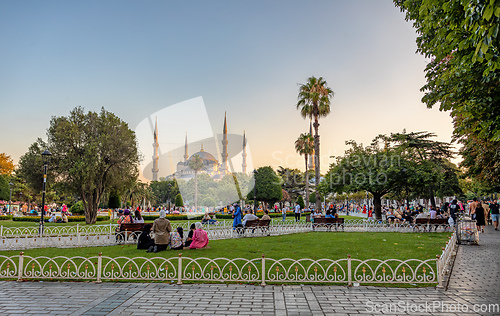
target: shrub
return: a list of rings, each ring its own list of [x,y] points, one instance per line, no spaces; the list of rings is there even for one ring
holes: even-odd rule
[[[180,207],[184,206],[182,195],[180,193],[176,195],[175,201],[175,205],[176,207]]]
[[[305,206],[305,204],[302,196],[300,194],[297,199],[297,202],[301,208],[302,210]]]
[[[15,221],[34,222],[39,222],[40,220],[40,216],[27,216],[25,217],[13,217],[14,222]],[[82,216],[68,216],[68,222],[84,222],[86,217]],[[97,216],[96,221],[106,221],[110,219],[109,216]],[[44,219],[48,219],[51,217],[44,217]],[[59,215],[58,218],[60,218]]]
[[[12,215],[0,215],[0,220],[10,220],[14,217]]]
[[[82,201],[78,201],[78,202],[72,205],[69,210],[71,212],[69,213],[81,215],[84,214],[84,208],[83,203]]]

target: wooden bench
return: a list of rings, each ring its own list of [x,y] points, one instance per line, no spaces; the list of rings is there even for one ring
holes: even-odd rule
[[[133,233],[133,238],[136,239],[142,232],[145,223],[121,223],[116,230],[116,239],[117,241],[128,240],[129,235]]]
[[[259,229],[262,233],[267,232],[267,235],[270,235],[269,227],[271,220],[251,220],[247,221],[244,227],[245,232],[248,229],[252,229],[252,233],[255,232],[255,229]]]
[[[431,219],[429,218],[416,218],[415,221],[415,229],[418,230],[418,225],[422,226],[426,225],[426,231],[430,231],[433,227],[436,231],[438,226],[443,225],[445,226],[445,229],[449,227],[448,219],[442,218]]]
[[[313,230],[314,230],[319,227],[326,227],[330,232],[331,228],[331,227],[335,227],[336,231],[338,227],[342,228],[343,231],[344,227],[344,218],[336,218],[316,217],[318,218],[313,218],[313,226],[312,224]]]

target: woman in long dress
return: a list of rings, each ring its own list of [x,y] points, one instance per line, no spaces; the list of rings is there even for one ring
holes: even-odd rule
[[[478,231],[484,233],[485,219],[485,212],[483,207],[481,201],[478,201],[477,204],[476,208],[473,211],[475,215],[476,224],[477,228]]]

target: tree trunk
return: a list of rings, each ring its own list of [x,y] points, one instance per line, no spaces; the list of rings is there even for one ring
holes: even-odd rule
[[[382,196],[380,194],[371,192],[373,196],[373,200],[375,216],[376,220],[382,220],[381,207],[381,198]]]
[[[432,187],[429,190],[429,196],[430,202],[433,208],[436,209],[436,203],[433,190]]]
[[[309,183],[308,166],[308,156],[306,153],[305,158],[305,170],[306,170],[305,174],[306,188],[305,186],[306,196],[306,207],[309,208]]]
[[[320,155],[320,142],[318,130],[320,125],[318,121],[318,117],[316,115],[315,117],[315,121],[313,125],[314,127],[315,133],[314,138],[315,154],[314,158],[315,158],[315,181],[316,203],[316,210],[321,210],[321,200],[319,192],[320,172],[320,163],[319,159]]]

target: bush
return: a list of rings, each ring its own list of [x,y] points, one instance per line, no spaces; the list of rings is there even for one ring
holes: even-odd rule
[[[203,215],[194,216],[190,216],[183,214],[178,214],[174,215],[166,215],[166,218],[170,220],[201,220],[203,217]],[[143,220],[154,220],[160,217],[157,215],[143,215],[141,216],[145,219]]]
[[[84,213],[84,208],[83,203],[82,201],[78,201],[78,202],[72,205],[69,210],[70,212],[70,213],[74,214],[83,215]]]
[[[180,193],[176,195],[175,201],[175,205],[176,207],[180,207],[184,206],[182,195]]]
[[[14,217],[12,215],[0,215],[0,220],[10,220]]]
[[[297,199],[297,203],[298,203],[301,209],[303,209],[305,206],[305,204],[302,196],[300,194]]]

